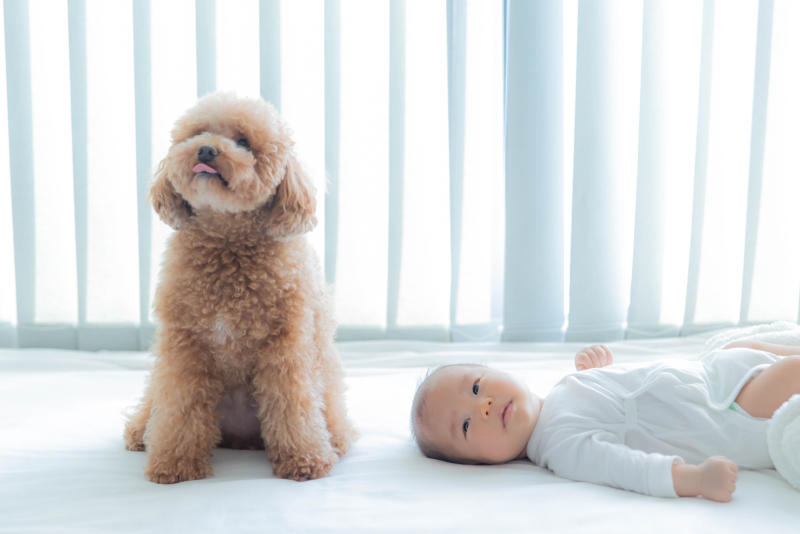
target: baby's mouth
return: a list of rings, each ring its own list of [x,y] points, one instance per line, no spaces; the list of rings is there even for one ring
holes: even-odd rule
[[[222,182],[225,187],[227,187],[228,183],[221,175],[217,170],[203,163],[199,163],[193,167],[192,170],[195,174],[203,174],[216,177]]]

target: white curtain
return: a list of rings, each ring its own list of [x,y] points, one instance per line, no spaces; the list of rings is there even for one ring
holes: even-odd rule
[[[170,125],[198,96],[217,89],[272,100],[293,128],[301,159],[318,185],[319,226],[308,236],[322,258],[334,292],[341,340],[395,338],[442,340],[612,340],[627,337],[686,335],[710,328],[783,319],[797,321],[800,314],[800,54],[800,3],[790,0],[204,0],[4,0],[0,28],[0,117],[9,127],[0,129],[0,346],[47,346],[88,349],[147,349],[155,327],[150,305],[168,230],[145,200],[153,169],[168,148]]]

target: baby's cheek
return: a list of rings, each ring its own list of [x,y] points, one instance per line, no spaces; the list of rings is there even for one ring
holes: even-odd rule
[[[495,462],[503,462],[508,461],[510,455],[513,455],[513,442],[508,436],[502,435],[492,435],[483,440],[480,445],[480,452],[481,456]]]

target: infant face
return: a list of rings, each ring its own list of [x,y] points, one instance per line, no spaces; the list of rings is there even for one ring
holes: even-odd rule
[[[485,463],[503,463],[524,456],[527,443],[538,419],[541,402],[525,385],[507,373],[486,367],[460,365],[444,367],[432,376],[427,397],[424,416],[420,431],[443,452],[450,457]]]

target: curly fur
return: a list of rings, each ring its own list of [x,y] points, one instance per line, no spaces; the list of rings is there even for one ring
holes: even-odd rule
[[[219,93],[204,97],[175,124],[170,151],[158,167],[149,197],[161,219],[176,230],[168,243],[154,305],[160,324],[153,350],[157,358],[144,397],[125,428],[126,448],[149,451],[146,476],[154,482],[169,483],[202,478],[211,475],[210,455],[215,446],[265,448],[277,476],[299,480],[324,477],[356,437],[345,413],[343,375],[333,340],[335,328],[328,294],[318,261],[302,234],[314,227],[314,188],[297,162],[288,129],[270,103]],[[213,147],[216,156],[210,161],[200,161],[200,147]],[[199,163],[207,163],[217,174],[192,170]]]

